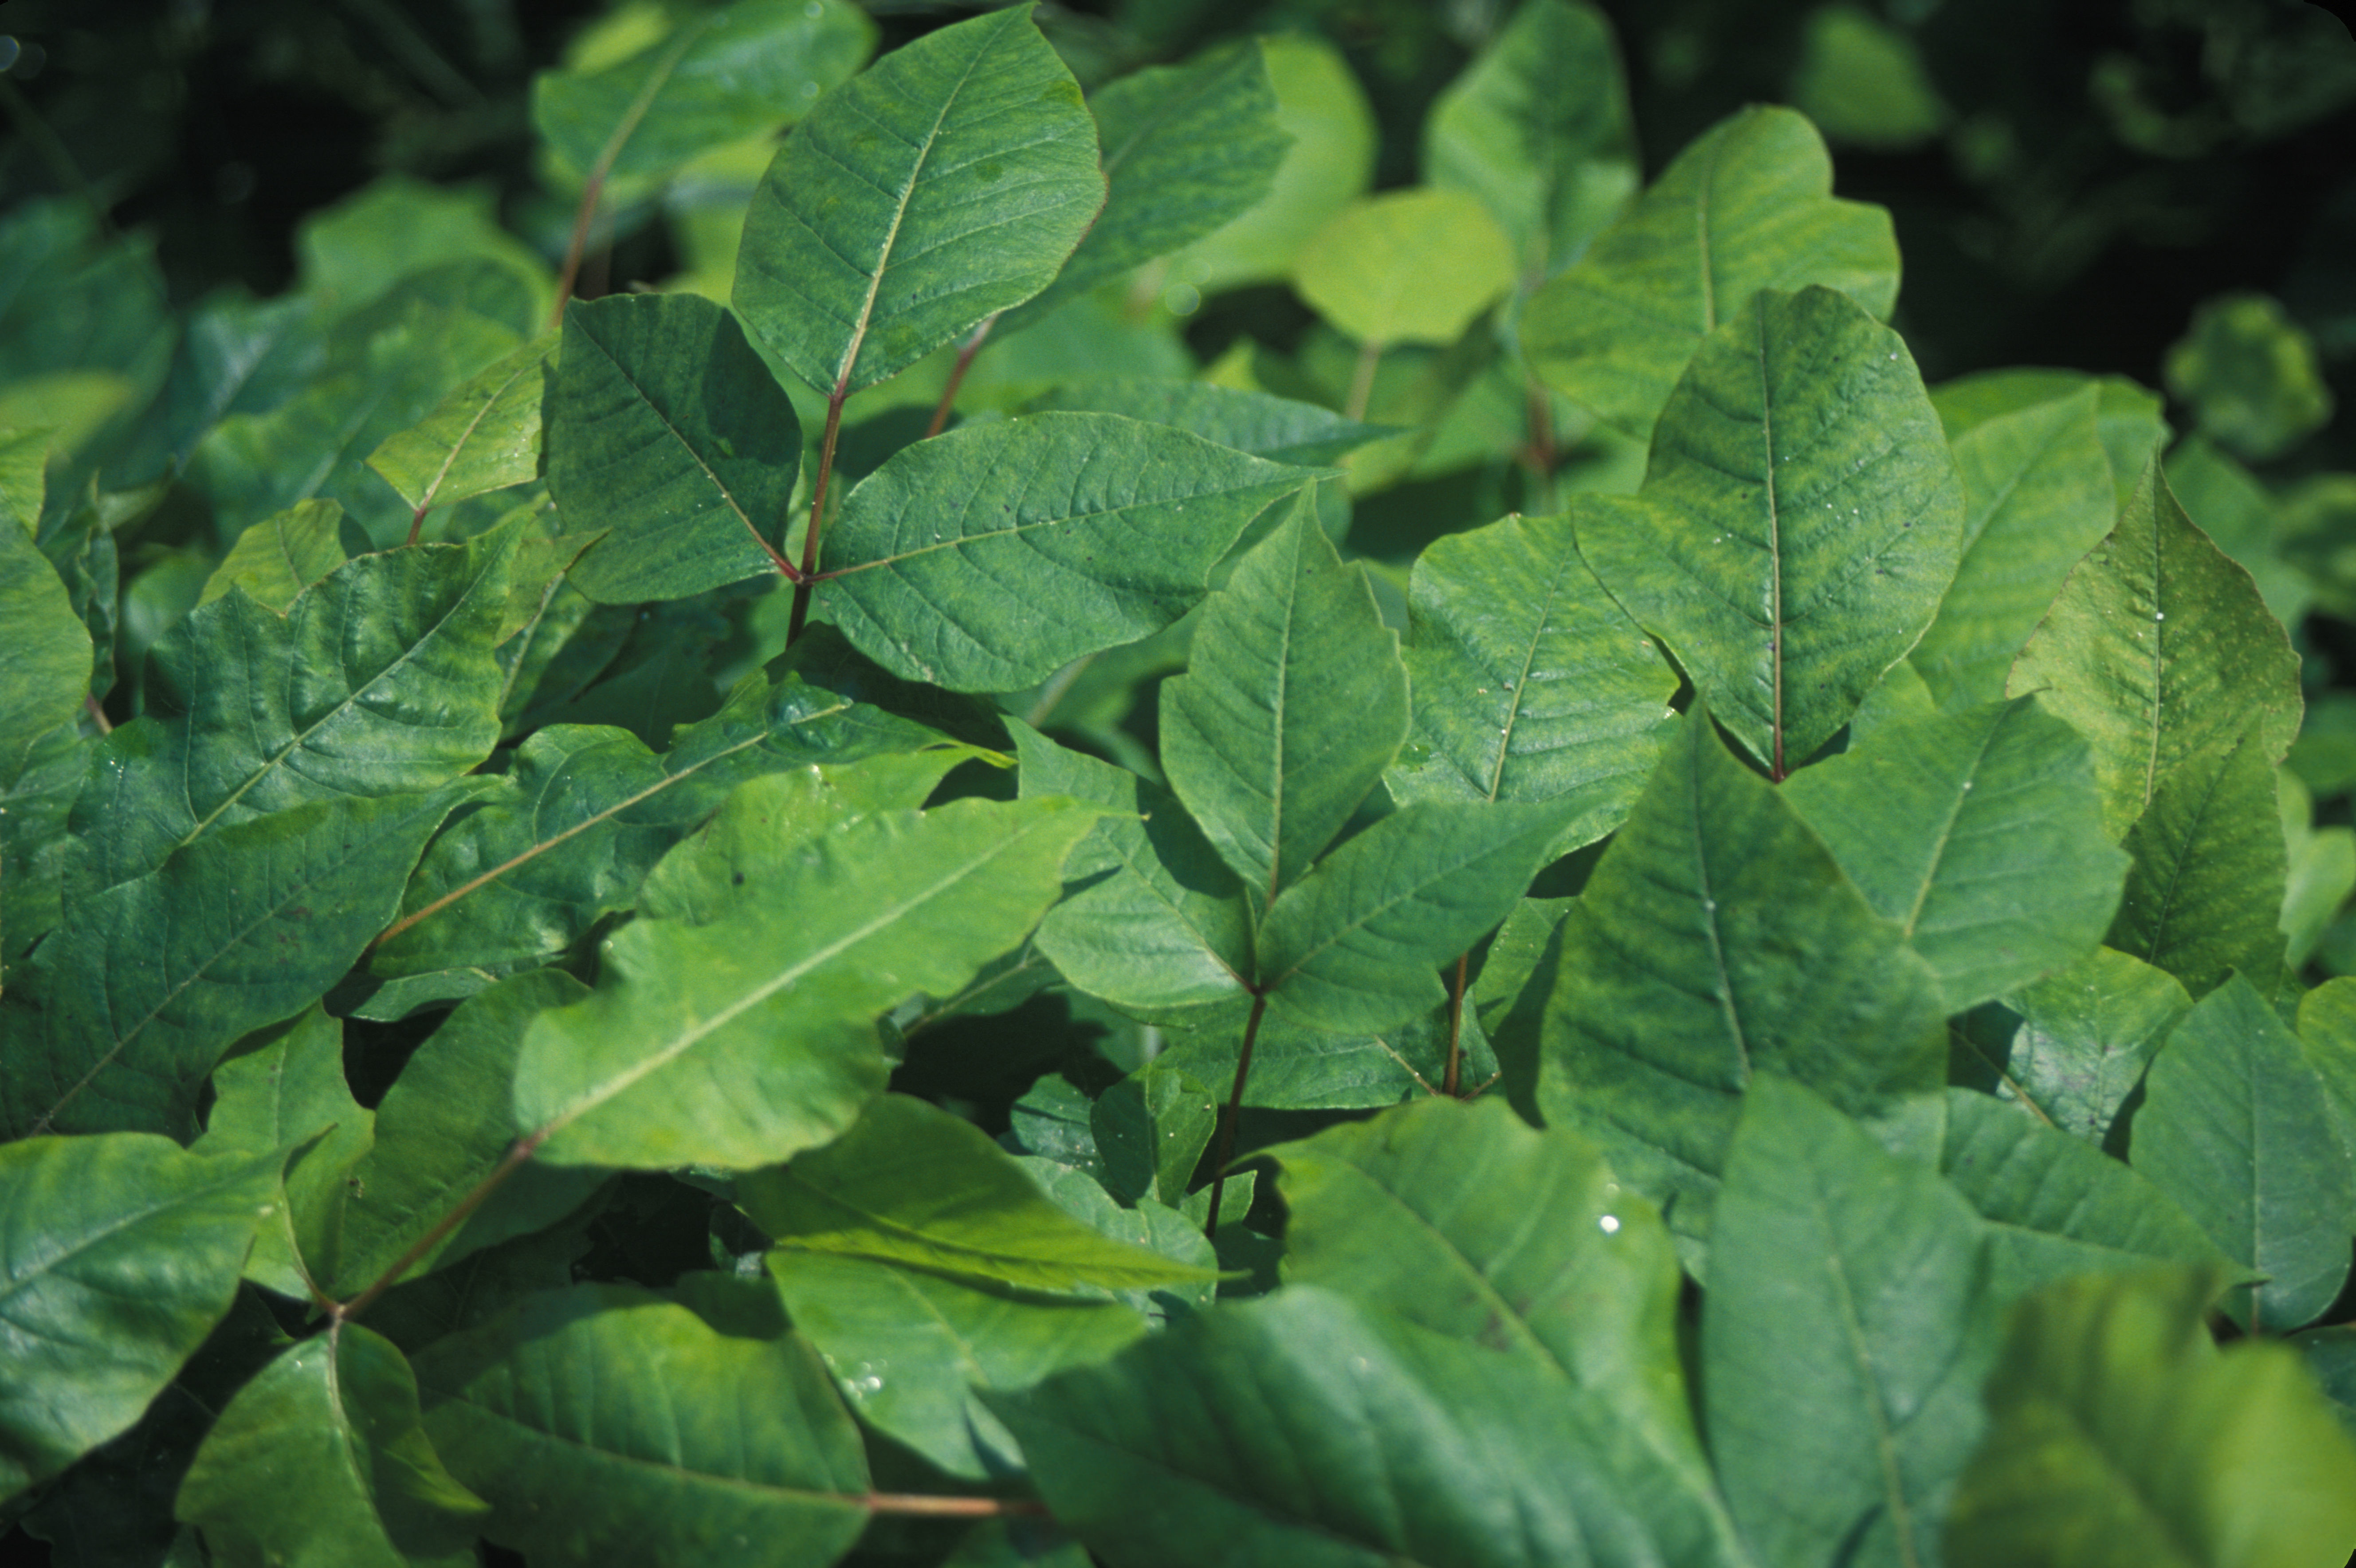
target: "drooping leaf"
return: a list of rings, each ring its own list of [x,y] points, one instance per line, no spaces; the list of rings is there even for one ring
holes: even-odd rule
[[[1409,592],[1409,628],[1402,654],[1411,680],[1415,714],[1408,746],[1385,777],[1398,800],[1578,800],[1554,850],[1565,854],[1618,826],[1657,761],[1676,678],[1660,654],[1603,591],[1580,555],[1569,519],[1508,517],[1488,527],[1438,540],[1416,560]]]
[[[1097,1233],[1051,1204],[1016,1164],[972,1125],[922,1101],[893,1094],[874,1101],[856,1125],[836,1141],[778,1166],[746,1175],[737,1182],[738,1202],[777,1246],[773,1269],[783,1278],[801,1253],[858,1258],[926,1270],[987,1286],[1057,1292],[1088,1285],[1131,1288],[1202,1280],[1206,1273]]]
[[[2225,748],[2194,753],[2159,779],[2145,810],[2123,840],[2134,860],[2107,944],[2175,975],[2196,999],[2206,994],[2234,969],[2264,984],[2282,961],[2286,849],[2276,802],[2273,764],[2262,754],[2263,736],[2254,727]]]
[[[569,575],[573,586],[596,602],[623,603],[684,597],[773,570],[799,466],[801,437],[792,406],[729,312],[696,295],[619,295],[567,306],[561,363],[548,396],[546,445],[549,487],[570,532],[605,532]]]
[[[1957,1490],[1944,1546],[1950,1568],[2222,1568],[2228,1564],[2331,1565],[2356,1538],[2356,1444],[2336,1423],[2289,1347],[2245,1339],[2219,1353],[2202,1321],[2219,1281],[2210,1270],[2173,1269],[2136,1275],[2095,1275],[2066,1281],[2031,1296],[2015,1315],[2001,1362],[1988,1387],[1989,1431]]]
[[[1788,783],[1784,797],[1824,840],[1878,914],[1897,923],[1939,978],[1950,1011],[1959,1012],[2068,966],[2095,948],[2115,914],[2129,860],[2105,839],[2086,745],[2070,727],[2022,697],[1920,720],[1893,723],[1847,752],[1804,770]]]
[[[1515,274],[1511,242],[1477,198],[1448,187],[1383,192],[1344,208],[1312,237],[1293,262],[1294,286],[1312,307],[1341,331],[1365,344],[1421,343],[1443,346],[1455,342],[1478,316],[1511,288]]]
[[[1871,687],[1921,637],[1955,571],[1964,499],[1954,463],[1903,342],[1841,293],[1814,286],[1795,295],[1765,291],[1702,344],[1663,411],[1638,500],[1584,498],[1573,511],[1580,549],[1596,575],[1640,624],[1659,636],[1719,717],[1780,779],[1847,723]]]
[[[893,52],[822,99],[779,152],[751,201],[738,258],[734,304],[767,353],[819,392],[840,397],[877,382],[1048,285],[1106,201],[1095,128],[1075,81],[1020,5],[942,28]]]
[[[1537,372],[1551,385],[1635,435],[1648,432],[1687,363],[1709,336],[1747,308],[1757,291],[1824,285],[1851,295],[1871,317],[1886,317],[1897,294],[1899,262],[1889,214],[1880,209],[1832,198],[1831,163],[1815,128],[1792,109],[1753,106],[1723,122],[1686,148],[1628,212],[1598,237],[1580,261],[1534,296],[1523,317],[1522,338]]]
[[[587,1002],[541,1015],[527,1036],[516,1071],[517,1128],[541,1137],[540,1157],[562,1163],[663,1169],[691,1162],[743,1169],[768,1165],[841,1134],[882,1086],[885,1066],[873,1026],[876,1016],[915,993],[948,993],[1022,940],[1060,890],[1062,862],[1096,815],[1061,800],[1006,804],[965,800],[929,812],[876,812],[817,843],[812,854],[709,925],[639,920],[606,944],[600,988]]]
[[[866,1522],[867,1468],[857,1432],[814,1354],[795,1336],[755,1337],[718,1332],[689,1308],[630,1285],[592,1284],[534,1294],[483,1328],[442,1340],[415,1359],[426,1432],[455,1477],[493,1506],[483,1533],[546,1564],[642,1563],[651,1568],[708,1568],[784,1560],[824,1565],[846,1553]]]
[[[2006,687],[2008,694],[2040,693],[2045,707],[2077,728],[2093,747],[2108,831],[2121,836],[2149,806],[2164,778],[2192,757],[2229,749],[2246,730],[2255,736],[2257,755],[2266,765],[2279,761],[2297,735],[2300,714],[2297,657],[2247,576],[2192,527],[2154,462],[2111,533],[2079,563],[2012,667]]]
[[[2235,1290],[2228,1304],[2251,1327],[2284,1333],[2312,1321],[2340,1293],[2350,1273],[2351,1236],[2356,1236],[2356,1169],[2332,1122],[2321,1079],[2301,1053],[2300,1043],[2248,981],[2236,975],[2205,997],[2176,1029],[2147,1072],[2146,1098],[2133,1122],[2133,1165],[2183,1207],[2230,1258],[2266,1277],[2253,1291]]]
[[[0,1344],[11,1373],[0,1386],[0,1498],[12,1498],[133,1425],[228,1310],[258,1224],[274,1212],[284,1150],[261,1157],[205,1158],[150,1134],[120,1133],[91,1138],[33,1138],[0,1147]]]
[[[1222,447],[1176,429],[1108,414],[1046,413],[963,428],[903,450],[854,489],[825,537],[818,607],[862,651],[897,674],[964,691],[1012,691],[1042,682],[1068,660],[1162,629],[1202,598],[1210,571],[1258,513],[1314,476]]]
[[[340,537],[343,509],[332,500],[306,500],[245,528],[205,583],[198,604],[208,604],[239,587],[253,601],[284,616],[301,594],[348,560]]]
[[[1319,405],[1201,381],[1118,379],[1087,381],[1054,391],[1034,403],[1035,410],[1111,413],[1185,430],[1213,443],[1274,461],[1311,467],[1337,463],[1345,454],[1383,435],[1385,427],[1359,424]]]
[[[296,1345],[239,1391],[215,1423],[180,1488],[175,1513],[203,1530],[215,1560],[230,1562],[333,1562],[359,1568],[404,1568],[412,1563],[449,1563],[470,1555],[485,1504],[448,1475],[420,1425],[416,1381],[398,1349],[365,1326],[348,1324]]]
[[[390,481],[404,501],[420,512],[530,481],[539,473],[544,365],[559,343],[552,333],[527,343],[453,391],[423,423],[387,437],[368,458],[368,465]]]
[[[1622,1180],[1662,1205],[1674,1230],[1700,1237],[1744,1094],[1765,1073],[1794,1079],[1894,1138],[1919,1121],[1943,1078],[1944,1005],[1934,973],[1907,946],[1899,928],[1877,916],[1779,793],[1733,757],[1698,707],[1670,743],[1661,766],[1563,922],[1558,975],[1545,1015],[1537,1101],[1548,1123],[1575,1125],[1598,1141]]]
[[[1164,683],[1161,695],[1162,760],[1173,791],[1261,907],[1302,876],[1392,761],[1408,729],[1408,680],[1397,654],[1397,634],[1384,626],[1360,568],[1345,563],[1303,508],[1297,506],[1277,530],[1247,554],[1200,618],[1188,672]]]
[[[2191,999],[2174,976],[2106,946],[2007,998],[2021,1020],[1998,1069],[2003,1090],[2025,1101],[2055,1127],[2099,1146],[2105,1141],[2115,1118],[2162,1043],[2191,1007]]]

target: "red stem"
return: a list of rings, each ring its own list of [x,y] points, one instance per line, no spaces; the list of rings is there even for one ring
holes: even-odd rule
[[[998,317],[994,315],[984,319],[961,346],[949,377],[925,434],[927,439],[941,433],[945,427],[955,400],[971,363]]]
[[[1046,1516],[1049,1509],[1038,1499],[870,1493],[862,1500],[872,1513],[935,1517]]]
[[[1470,954],[1461,955],[1456,967],[1451,1000],[1447,1050],[1441,1091],[1451,1098],[1459,1095],[1462,1059],[1461,1033]]]
[[[1225,1104],[1221,1115],[1214,1176],[1205,1233],[1215,1240],[1217,1230],[1227,1167],[1231,1159],[1237,1133],[1237,1123],[1252,1059],[1257,1034],[1266,1005],[1265,993],[1255,993],[1253,1005],[1247,1023],[1238,1064],[1228,1101]]]
[[[352,1300],[332,1306],[329,1313],[331,1323],[339,1324],[356,1317],[400,1280],[402,1276],[486,1201],[489,1196],[531,1157],[550,1130],[545,1129],[517,1141],[503,1160],[429,1231],[389,1266],[378,1279]]]
[[[837,448],[843,405],[848,396],[846,373],[830,396],[818,472],[814,483],[810,515],[804,542],[798,578],[788,573],[794,583],[794,597],[790,612],[787,640],[789,649],[804,630],[817,573],[825,503]]]

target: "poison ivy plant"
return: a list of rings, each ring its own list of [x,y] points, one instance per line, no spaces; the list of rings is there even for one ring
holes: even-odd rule
[[[1230,40],[1130,70],[1025,5],[884,35],[845,4],[621,8],[536,83],[531,117],[575,236],[560,268],[466,196],[391,182],[309,223],[285,298],[164,306],[142,246],[52,204],[0,223],[0,1506],[81,1562],[540,1563],[1954,1564],[2126,1561],[2335,1568],[2356,1544],[2347,1281],[2356,1230],[2356,1003],[2319,970],[2356,877],[2325,728],[2303,741],[2297,614],[2320,602],[2262,476],[2169,432],[2155,395],[2114,379],[2016,369],[1927,387],[1904,337],[1889,215],[1844,199],[1807,119],[1762,107],[1705,130],[1644,188],[1612,29],[1578,0],[1526,0],[1433,102],[1419,175],[1382,166],[1351,56],[1310,37]],[[600,218],[674,204],[742,235],[667,285],[597,285]],[[2216,316],[2171,372],[2244,453],[2308,417],[2233,401],[2234,323]],[[1284,284],[1305,331],[1250,337]]]

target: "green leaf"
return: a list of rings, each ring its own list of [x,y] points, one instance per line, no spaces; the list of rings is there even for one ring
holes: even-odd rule
[[[1566,807],[1569,821],[1553,847],[1558,854],[1591,842],[1620,824],[1658,759],[1677,678],[1657,650],[1607,596],[1580,555],[1569,518],[1508,517],[1487,527],[1438,540],[1416,560],[1409,589],[1409,625],[1403,654],[1414,693],[1414,724],[1408,748],[1385,777],[1397,800],[1554,800]]]
[[[457,1478],[493,1505],[483,1533],[543,1564],[638,1563],[650,1568],[712,1568],[764,1563],[831,1563],[847,1552],[866,1523],[869,1479],[857,1430],[807,1344],[791,1336],[755,1337],[720,1333],[686,1307],[630,1285],[594,1284],[535,1294],[484,1328],[442,1340],[416,1359],[426,1431]]]
[[[1578,258],[1633,194],[1639,174],[1626,91],[1611,23],[1590,5],[1539,0],[1518,8],[1468,68],[1435,101],[1424,126],[1423,169],[1429,184],[1467,190],[1481,199],[1512,240],[1517,271],[1529,285],[1545,281]]]
[[[36,546],[32,535],[0,518],[0,619],[10,630],[0,641],[0,766],[14,770],[38,736],[80,717],[91,673],[91,639],[56,569]]]
[[[1304,507],[1298,505],[1270,535],[1245,555],[1200,618],[1188,673],[1164,682],[1161,693],[1162,762],[1173,791],[1261,907],[1300,878],[1353,813],[1398,752],[1409,721],[1408,679],[1397,653],[1397,635],[1384,625],[1360,568],[1344,563]]]
[[[2004,1088],[2062,1131],[2098,1145],[2104,1143],[2120,1111],[2164,1040],[2191,1007],[2191,999],[2176,978],[2127,954],[2105,947],[2097,949],[2074,964],[2023,988],[2007,1000],[2021,1020],[2000,1068]]]
[[[910,1447],[949,1475],[976,1482],[1021,1467],[1021,1449],[977,1394],[980,1390],[1025,1388],[1066,1367],[1100,1361],[1147,1331],[1145,1318],[1125,1305],[1036,1294],[860,1258],[782,1250],[772,1254],[778,1286],[795,1326],[823,1356],[847,1402],[869,1425]]]
[[[779,1166],[740,1176],[736,1195],[747,1216],[778,1244],[773,1269],[783,1279],[804,1252],[920,1268],[966,1282],[1028,1290],[1066,1291],[1083,1286],[1134,1288],[1203,1280],[1210,1273],[1105,1236],[1071,1218],[1045,1198],[1014,1161],[969,1123],[921,1101],[894,1094],[874,1100],[856,1125],[834,1142]]]
[[[581,983],[556,970],[538,970],[500,983],[462,1003],[410,1058],[375,1112],[373,1147],[353,1167],[342,1212],[341,1251],[323,1285],[346,1299],[372,1284],[434,1230],[509,1155],[513,1135],[509,1088],[525,1034],[535,1016],[587,994]],[[401,1278],[415,1278],[509,1239],[537,1231],[575,1210],[604,1178],[605,1172],[534,1163],[518,1168],[460,1223],[409,1262]]]
[[[1943,707],[1955,708],[2000,697],[2009,667],[2080,558],[2109,531],[2116,515],[2110,472],[2097,422],[2099,392],[2091,382],[2073,393],[2001,413],[1960,429],[1944,392],[1934,394],[1961,476],[1965,501],[1962,558],[1935,618],[1909,658]]]
[[[2356,1538],[2356,1446],[2339,1426],[2289,1347],[2244,1339],[2219,1354],[2201,1321],[2218,1282],[2209,1270],[2167,1270],[2138,1276],[2099,1275],[2063,1282],[2029,1299],[2015,1315],[2001,1364],[1988,1389],[1990,1432],[1959,1487],[1944,1544],[1950,1568],[2223,1568],[2229,1564],[2333,1565]]]
[[[1555,802],[1430,803],[1405,806],[1351,838],[1275,899],[1258,935],[1259,981],[1271,1003],[1301,1023],[1341,1034],[1371,1034],[1396,1026],[1442,1004],[1447,994],[1436,971],[1464,953],[1513,910],[1559,836],[1564,812]]]
[[[1905,655],[1930,622],[1955,571],[1963,499],[1954,465],[1904,344],[1842,294],[1816,286],[1797,295],[1765,292],[1701,345],[1662,413],[1639,500],[1585,499],[1574,511],[1580,548],[1597,576],[1639,623],[1657,635],[1730,729],[1780,778],[1839,730],[1883,672]]]
[[[1102,144],[1102,165],[1109,191],[1103,209],[1047,290],[1005,314],[997,330],[1007,332],[1035,320],[1057,305],[1220,228],[1265,197],[1292,139],[1278,124],[1276,96],[1257,39],[1205,52],[1185,64],[1141,70],[1104,86],[1088,100]]]
[[[1597,238],[1581,261],[1534,295],[1523,317],[1523,343],[1537,373],[1552,386],[1636,435],[1648,432],[1691,356],[1762,289],[1795,290],[1819,284],[1850,295],[1870,316],[1887,317],[1897,293],[1899,258],[1888,212],[1831,197],[1832,167],[1819,134],[1801,114],[1780,107],[1751,107],[1721,123],[1681,152],[1630,211]]]
[[[2285,558],[2278,540],[2289,532],[2282,507],[2256,477],[2203,436],[2193,435],[2167,453],[2162,466],[2170,488],[2190,518],[2212,542],[2251,574],[2270,613],[2287,628],[2297,627],[2317,596],[2318,584],[2310,571]]]
[[[944,27],[893,52],[825,97],[781,149],[751,201],[737,264],[734,304],[766,352],[814,388],[837,399],[879,381],[1047,286],[1104,205],[1108,187],[1098,165],[1097,132],[1076,83],[1021,5]]]
[[[2133,1121],[2134,1165],[2179,1202],[2233,1261],[2266,1277],[2254,1291],[2236,1290],[2228,1302],[2251,1328],[2286,1332],[2312,1321],[2337,1297],[2351,1271],[2351,1235],[2356,1235],[2356,1169],[2331,1121],[2322,1081],[2301,1052],[2300,1043],[2248,981],[2236,975],[2202,1000],[2171,1036],[2147,1075],[2145,1101]]]
[[[2115,507],[2126,507],[2159,445],[2170,437],[2163,397],[2122,376],[2089,377],[2079,372],[2051,369],[2010,369],[1979,372],[1941,384],[1933,395],[1952,441],[1982,423],[2067,397],[2090,384],[2097,391],[2097,433],[2110,464]]]
[[[12,1498],[133,1425],[228,1311],[258,1224],[275,1214],[284,1150],[258,1158],[204,1158],[148,1134],[120,1133],[91,1138],[33,1138],[0,1147],[0,1310],[9,1377],[0,1388],[0,1498]]]
[[[1455,342],[1479,315],[1511,288],[1515,274],[1511,242],[1477,198],[1457,189],[1432,188],[1381,193],[1345,207],[1312,235],[1292,263],[1294,285],[1301,296],[1339,330],[1365,344],[1423,343],[1443,346]]]
[[[70,804],[82,783],[94,742],[80,736],[78,723],[69,722],[36,737],[14,763],[0,759],[0,988],[17,983],[22,958],[61,922],[63,917],[62,868],[76,847],[65,830]]]
[[[570,574],[573,585],[595,602],[622,603],[684,597],[774,570],[799,467],[801,436],[791,403],[727,311],[697,295],[679,294],[616,296],[567,306],[562,359],[548,395],[546,446],[550,489],[571,533],[606,532]]]
[[[2078,564],[2011,669],[2008,694],[2040,693],[2044,706],[2079,729],[2093,746],[2108,832],[2120,836],[2150,804],[2163,779],[2190,757],[2230,749],[2245,731],[2256,735],[2258,755],[2268,764],[2279,761],[2297,735],[2301,709],[2296,655],[2245,572],[2232,563],[2190,523],[2154,462],[2111,533]]]
[[[403,281],[460,261],[477,258],[492,262],[533,290],[521,314],[533,322],[547,317],[553,281],[548,263],[498,222],[493,191],[487,186],[434,186],[398,174],[380,178],[337,204],[305,218],[295,239],[303,289],[339,314],[348,314],[383,296]]]
[[[2071,727],[2024,698],[1882,726],[1862,744],[1803,771],[1786,786],[1785,799],[1820,835],[1877,913],[1898,923],[1941,982],[1950,1011],[1959,1012],[2068,966],[2095,948],[2116,910],[2129,860],[2105,839],[2086,745]]]
[[[387,437],[368,458],[368,466],[384,477],[418,513],[530,481],[538,476],[542,417],[543,367],[559,344],[555,334],[548,334],[525,344],[450,392],[423,423]]]
[[[1088,1118],[1092,1139],[1104,1165],[1102,1178],[1113,1195],[1131,1204],[1151,1197],[1175,1208],[1188,1208],[1188,1187],[1216,1126],[1216,1103],[1208,1088],[1179,1069],[1158,1058],[1107,1089],[1094,1102]]]
[[[1546,1009],[1537,1101],[1548,1123],[1574,1125],[1598,1140],[1622,1179],[1662,1205],[1674,1230],[1701,1237],[1744,1093],[1765,1073],[1794,1079],[1892,1137],[1904,1138],[1944,1079],[1944,1001],[1935,977],[1894,925],[1878,917],[1779,793],[1736,760],[1698,707],[1672,741],[1659,768],[1563,923],[1558,982]]]
[[[2285,949],[2280,921],[2287,869],[2272,762],[2261,753],[2263,736],[2254,727],[2224,749],[2195,753],[2158,780],[2148,805],[2123,841],[2134,861],[2108,944],[2175,975],[2195,998],[2207,994],[2233,969],[2265,982],[2280,964]]]
[[[1952,1489],[1984,1430],[1978,1393],[1997,1352],[2000,1321],[1981,1224],[1967,1203],[1930,1168],[1889,1154],[1866,1132],[1801,1087],[1764,1077],[1753,1085],[1730,1153],[1712,1224],[1710,1277],[1702,1316],[1702,1380],[1710,1447],[1731,1510],[1762,1563],[1935,1562]]]
[[[368,1328],[347,1324],[295,1346],[238,1391],[212,1427],[179,1489],[175,1516],[201,1528],[216,1562],[327,1562],[373,1568],[469,1560],[485,1504],[449,1476],[420,1425],[416,1382],[397,1348]]]
[[[1376,1033],[1343,1035],[1297,1022],[1280,1009],[1264,1015],[1243,1103],[1246,1107],[1282,1110],[1330,1110],[1381,1107],[1439,1092],[1444,1077],[1449,1022],[1444,1009],[1436,1009]],[[1207,1083],[1226,1087],[1233,1080],[1240,1044],[1241,1018],[1226,1027],[1188,1035],[1172,1034],[1165,1055],[1155,1058]],[[1495,1065],[1476,1028],[1466,1024],[1459,1036],[1463,1053],[1461,1075],[1465,1085],[1478,1087],[1494,1076]]]
[[[472,789],[463,783],[434,793],[326,800],[296,806],[207,834],[153,873],[73,902],[65,924],[38,952],[48,1011],[24,1024],[0,1062],[0,1122],[14,1132],[145,1130],[187,1136],[202,1083],[231,1040],[301,1011],[343,974],[397,906],[399,891],[429,836]]]
[[[341,540],[342,506],[331,500],[307,500],[247,527],[204,584],[198,604],[209,604],[238,587],[255,602],[284,617],[302,593],[346,564],[348,557]]]
[[[1033,403],[1034,410],[1109,413],[1180,428],[1213,443],[1274,461],[1311,467],[1337,463],[1347,453],[1385,435],[1385,427],[1362,424],[1315,404],[1201,381],[1117,379],[1088,381],[1052,392]]]
[[[2008,1106],[1985,1094],[1959,1089],[1948,1090],[1947,1134],[1941,1154],[1940,1170],[1991,1227],[1997,1292],[2007,1299],[2073,1274],[2131,1270],[2166,1262],[2224,1268],[2231,1263],[2189,1214],[2142,1174],[2045,1122],[2023,1106]]]
[[[963,800],[933,811],[878,811],[818,842],[799,865],[748,890],[742,903],[707,926],[649,920],[629,925],[605,945],[600,989],[587,1002],[541,1015],[526,1036],[514,1084],[517,1127],[541,1140],[540,1157],[562,1164],[662,1169],[694,1163],[744,1169],[767,1165],[838,1137],[882,1087],[885,1069],[873,1021],[914,993],[951,993],[981,964],[1016,946],[1059,892],[1062,862],[1096,817],[1060,800],[1011,804]]]
[[[0,430],[0,521],[20,525],[27,541],[36,536],[46,501],[46,467],[52,441],[52,431],[45,426],[24,429],[11,427]]]
[[[1211,570],[1257,514],[1312,479],[1305,471],[1218,447],[1183,431],[1108,414],[1048,413],[961,428],[902,450],[852,490],[825,538],[818,607],[862,651],[896,673],[962,691],[1013,691],[1042,682],[1069,660],[1162,630],[1201,599]]]
[[[875,26],[848,0],[742,0],[689,18],[672,34],[619,61],[591,70],[543,70],[533,78],[530,113],[535,131],[577,176],[605,167],[620,177],[663,175],[723,144],[767,136],[800,117],[823,91],[849,78],[869,59]]]
[[[2317,361],[2316,345],[2272,296],[2244,291],[2211,298],[2196,313],[2187,334],[2169,350],[2164,374],[2170,392],[2191,405],[2200,431],[2254,461],[2277,456],[2330,421],[2334,399]]]

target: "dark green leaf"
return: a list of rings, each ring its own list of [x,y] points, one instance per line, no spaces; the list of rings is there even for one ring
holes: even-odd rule
[[[2161,1044],[2191,1006],[2191,999],[2175,978],[2115,949],[2100,948],[2070,967],[2026,987],[2007,1000],[2021,1019],[1999,1068],[2004,1086],[2059,1129],[2099,1145],[2104,1142],[2118,1113]]]
[[[2148,804],[2123,842],[2134,861],[2108,944],[2175,975],[2195,998],[2207,994],[2233,969],[2265,983],[2279,965],[2285,950],[2280,920],[2284,901],[2286,852],[2276,798],[2275,768],[2262,751],[2263,736],[2254,728],[2222,749],[2194,753],[2158,780]]]
[[[1351,451],[1385,435],[1385,428],[1355,422],[1318,405],[1196,381],[1108,380],[1087,381],[1051,392],[1034,403],[1035,410],[1110,413],[1183,429],[1215,444],[1278,462],[1313,467],[1335,463]]]
[[[15,771],[37,737],[78,718],[91,674],[91,639],[56,570],[36,545],[31,532],[0,516],[0,622],[10,629],[0,640],[0,768]]]

